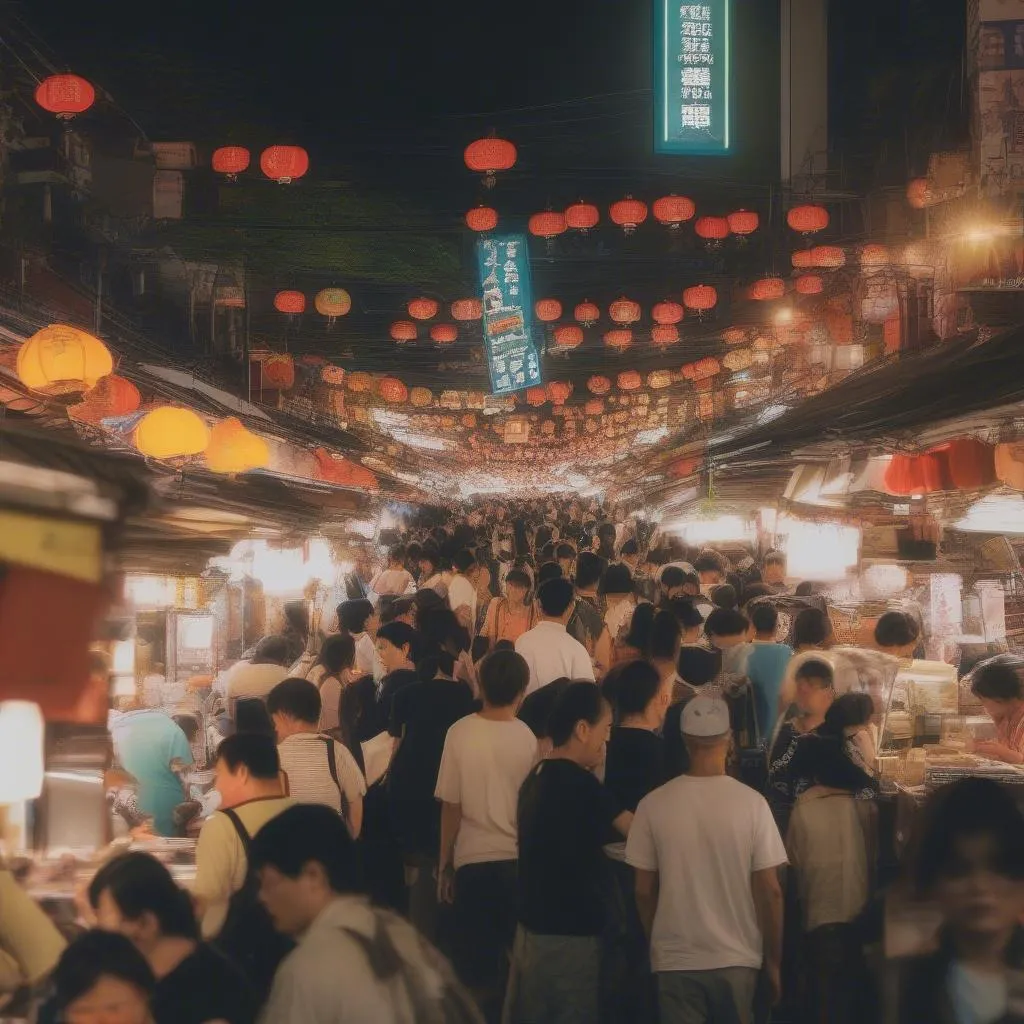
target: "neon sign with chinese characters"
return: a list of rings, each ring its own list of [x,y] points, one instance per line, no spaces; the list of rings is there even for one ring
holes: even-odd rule
[[[731,0],[706,0],[702,3],[681,3],[676,0],[654,0],[655,138],[655,150],[660,153],[682,155],[726,155],[731,149],[730,105],[731,73],[730,64]]]

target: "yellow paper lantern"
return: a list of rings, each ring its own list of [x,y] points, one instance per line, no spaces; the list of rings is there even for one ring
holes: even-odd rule
[[[181,458],[203,454],[210,441],[210,432],[203,420],[195,413],[188,409],[170,406],[165,406],[156,409],[145,415],[136,429],[135,442],[139,451],[146,456],[161,459]]]
[[[265,440],[247,430],[237,418],[232,417],[224,420],[215,425],[210,433],[209,443],[205,451],[206,466],[213,472],[227,474],[237,474],[266,467],[270,458],[269,447]]]
[[[18,352],[16,368],[21,383],[31,390],[54,395],[86,391],[94,387],[99,380],[113,371],[113,360],[109,351],[101,341],[85,331],[69,325],[53,324],[41,330],[24,342]]]
[[[351,310],[352,304],[351,296],[344,288],[326,288],[317,293],[314,302],[317,312],[333,321],[335,318],[346,315]]]

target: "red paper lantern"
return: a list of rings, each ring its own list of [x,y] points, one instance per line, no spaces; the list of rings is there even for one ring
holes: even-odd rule
[[[303,313],[306,307],[306,297],[302,292],[294,290],[282,290],[275,295],[274,302],[275,308],[280,312],[291,315],[299,314]]]
[[[344,368],[331,364],[323,367],[321,371],[321,378],[324,383],[333,386],[339,386],[345,383],[345,372]]]
[[[656,220],[672,229],[677,229],[684,223],[690,220],[695,216],[696,208],[693,202],[688,197],[677,196],[673,194],[657,199],[652,206],[652,211]]]
[[[791,229],[805,235],[815,234],[827,228],[830,221],[828,211],[820,205],[807,204],[792,208],[787,215],[787,223]]]
[[[566,222],[563,214],[555,211],[546,211],[531,216],[528,223],[528,230],[535,236],[550,241],[566,231]]]
[[[609,212],[611,220],[617,225],[623,228],[625,234],[632,234],[638,226],[646,221],[648,214],[647,204],[628,196],[613,204]]]
[[[617,385],[620,390],[629,392],[637,390],[643,386],[643,379],[640,373],[635,370],[621,371],[617,376]]]
[[[606,394],[610,391],[612,384],[611,380],[607,377],[602,375],[594,375],[589,378],[587,384],[588,389],[594,396],[601,396]]]
[[[472,231],[484,233],[492,231],[498,225],[498,214],[495,209],[485,206],[479,206],[468,211],[465,217],[466,224]]]
[[[731,327],[722,332],[722,339],[726,344],[733,345],[742,343],[747,340],[747,335],[745,330],[735,327]]]
[[[68,120],[88,110],[95,103],[95,88],[85,79],[75,74],[57,74],[45,78],[35,89],[35,100],[40,107],[63,120]]]
[[[595,304],[588,301],[584,301],[576,306],[574,312],[575,319],[580,323],[588,327],[596,323],[600,318],[600,308]]]
[[[564,405],[572,393],[573,389],[572,384],[564,381],[553,381],[546,384],[547,397],[554,405]]]
[[[921,455],[910,455],[898,453],[893,456],[884,476],[884,485],[887,493],[897,496],[914,496],[927,494],[946,489],[950,483],[948,469],[944,453],[933,452]]]
[[[265,176],[281,184],[287,184],[304,176],[309,170],[309,156],[304,148],[296,146],[277,145],[265,149],[261,155],[260,166]]]
[[[612,303],[609,309],[609,315],[613,322],[621,324],[630,324],[639,321],[642,311],[639,303],[624,297]]]
[[[730,233],[730,227],[726,217],[706,216],[697,219],[694,229],[696,234],[706,241],[713,243],[719,243],[728,237]]]
[[[653,344],[660,347],[667,347],[675,344],[680,341],[680,333],[677,327],[671,324],[659,324],[652,327],[651,338]]]
[[[565,221],[568,228],[585,232],[595,227],[599,222],[600,216],[598,208],[592,204],[581,201],[568,207],[564,214]]]
[[[584,408],[585,415],[590,416],[598,416],[603,414],[605,409],[605,404],[603,400],[599,398],[592,398],[585,403]],[[593,381],[595,378],[591,378]]]
[[[408,303],[407,309],[410,316],[415,320],[425,321],[433,318],[439,313],[439,303],[435,300],[429,298],[421,297],[413,300]]]
[[[843,267],[846,262],[845,252],[841,247],[833,246],[816,246],[811,251],[811,266],[820,269],[834,270]]]
[[[702,313],[709,311],[716,306],[718,298],[716,289],[712,286],[698,285],[686,289],[683,294],[684,305],[695,312]]]
[[[604,336],[604,342],[606,346],[616,351],[624,351],[632,345],[632,331],[627,329],[617,329],[606,332]]]
[[[699,456],[684,458],[678,460],[671,464],[668,470],[668,474],[671,478],[678,479],[686,478],[692,476],[700,470],[703,464],[703,458]]]
[[[579,347],[584,342],[584,333],[582,329],[575,325],[564,325],[557,327],[554,331],[554,340],[558,348],[567,350]]]
[[[402,381],[393,377],[383,377],[378,384],[378,394],[384,401],[390,404],[399,404],[408,401],[408,389]]]
[[[417,329],[414,323],[407,321],[396,321],[391,325],[390,332],[391,338],[397,342],[402,343],[415,341],[417,337]]]
[[[283,354],[271,356],[262,361],[262,385],[268,390],[289,390],[294,386],[295,378],[294,361],[290,355]]]
[[[467,321],[478,320],[482,318],[482,303],[479,299],[471,298],[458,300],[452,303],[451,308],[451,315],[454,320],[459,321]]]
[[[908,186],[906,195],[909,204],[912,208],[920,210],[932,205],[933,197],[931,186],[928,178],[919,178],[911,181]]]
[[[860,256],[860,262],[863,267],[870,268],[876,268],[889,265],[891,261],[891,256],[889,250],[885,245],[877,244],[868,244],[861,249]]]
[[[127,415],[138,410],[141,404],[141,397],[137,387],[129,380],[113,374],[108,374],[100,379],[85,395],[82,402],[72,408],[75,409],[74,418],[83,422],[98,423],[104,419]]]
[[[728,215],[727,220],[730,231],[737,236],[746,237],[756,232],[759,227],[759,214],[751,211],[741,210]]]
[[[484,174],[484,185],[489,188],[493,187],[496,181],[496,173],[509,170],[515,165],[517,158],[516,148],[512,143],[502,139],[490,137],[478,140],[470,144],[464,152],[465,165],[472,171]]]
[[[436,324],[431,327],[430,332],[431,340],[435,343],[441,345],[448,345],[453,343],[457,340],[458,334],[457,328],[453,325],[449,324]]]
[[[951,480],[957,489],[973,491],[988,487],[996,482],[995,447],[972,437],[954,439],[945,446]]]
[[[558,320],[562,315],[562,304],[558,299],[545,298],[536,301],[534,309],[536,319],[542,322],[552,322]]]
[[[798,293],[804,295],[813,295],[820,294],[824,289],[824,285],[821,277],[817,275],[808,274],[800,276],[796,279],[795,288]]]
[[[767,277],[754,282],[749,289],[749,296],[752,301],[770,301],[785,297],[785,283],[781,278],[773,277]]]
[[[696,382],[709,379],[720,372],[721,367],[717,359],[710,357],[705,358],[693,363],[685,365],[682,369],[683,378]]]
[[[813,267],[814,250],[812,249],[793,251],[791,262],[794,269],[807,269]]]
[[[526,403],[532,407],[538,407],[542,406],[548,401],[547,394],[544,387],[531,387],[526,390],[525,397]]]
[[[247,148],[238,146],[225,146],[215,150],[212,155],[212,168],[215,172],[227,175],[229,180],[235,180],[237,176],[247,170],[250,164],[251,156],[250,152]]]
[[[685,311],[681,304],[671,301],[664,301],[656,304],[652,309],[652,318],[657,325],[672,325],[677,324],[683,320]]]

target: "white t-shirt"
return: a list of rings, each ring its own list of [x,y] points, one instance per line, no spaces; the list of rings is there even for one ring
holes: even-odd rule
[[[340,813],[342,808],[340,791],[330,772],[326,741],[316,733],[299,733],[285,738],[278,746],[281,769],[287,776],[289,794],[296,802],[325,805]],[[350,752],[341,744],[331,740],[334,744],[336,769],[339,783],[349,804],[365,795],[366,785],[362,773]]]
[[[470,610],[470,631],[475,631],[477,612],[477,592],[474,586],[464,575],[454,575],[448,587],[448,600],[450,608],[456,612],[462,606],[468,606]]]
[[[680,776],[649,794],[638,806],[627,841],[626,860],[632,867],[659,873],[659,893],[651,940],[651,959],[653,971],[699,971],[735,967],[760,968],[763,961],[763,940],[759,929],[751,887],[751,873],[786,864],[786,851],[767,803],[761,795],[729,776],[703,777]]]
[[[276,685],[288,677],[289,668],[274,664],[253,664],[244,661],[236,663],[225,675],[225,692],[229,698],[265,698]]]
[[[516,639],[515,650],[528,662],[530,677],[527,693],[531,693],[560,678],[567,678],[573,681],[595,681],[593,665],[586,649],[581,643],[567,633],[565,626],[557,622],[543,621]]]
[[[376,655],[376,651],[374,641],[368,633],[364,632],[354,636],[355,644],[355,667],[361,675],[369,675],[374,674]]]
[[[401,569],[387,569],[377,574],[370,583],[370,589],[375,593],[382,596],[402,596],[415,585],[413,578],[407,570]]]
[[[465,865],[517,859],[517,804],[520,787],[537,759],[537,740],[529,727],[519,720],[493,721],[474,713],[458,721],[448,730],[438,776],[435,795],[437,799],[461,806],[462,816],[454,851],[454,864],[457,869]]]

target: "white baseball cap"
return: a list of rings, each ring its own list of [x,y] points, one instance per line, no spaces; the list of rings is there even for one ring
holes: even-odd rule
[[[683,735],[699,738],[713,738],[723,736],[729,732],[731,726],[728,705],[721,699],[716,697],[696,696],[685,705],[681,718],[681,730]]]

